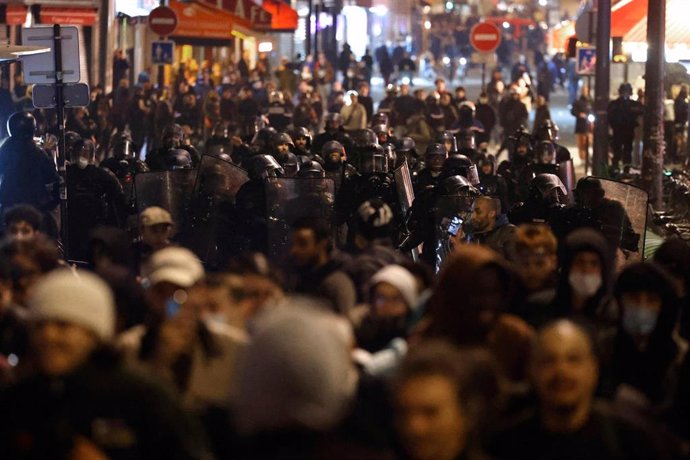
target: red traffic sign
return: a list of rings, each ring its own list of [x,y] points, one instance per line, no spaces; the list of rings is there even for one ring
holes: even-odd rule
[[[470,43],[477,52],[486,53],[494,52],[498,47],[501,41],[501,31],[495,24],[487,22],[482,22],[473,26],[470,32]]]
[[[156,34],[160,36],[167,36],[172,34],[177,27],[178,21],[175,11],[166,6],[160,6],[150,11],[148,18],[148,24],[150,29]]]

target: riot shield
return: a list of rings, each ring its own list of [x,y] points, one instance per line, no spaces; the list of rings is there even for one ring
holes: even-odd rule
[[[136,207],[138,213],[151,206],[158,206],[169,211],[178,229],[183,228],[189,204],[189,198],[194,185],[196,171],[191,169],[183,169],[170,171],[150,172],[136,174],[134,178],[134,191]]]
[[[462,226],[470,220],[472,212],[472,206],[477,195],[470,193],[460,195],[442,195],[437,197],[434,207],[434,227],[436,236],[435,258],[434,268],[437,273],[446,258],[452,250],[451,239],[462,232]]]
[[[415,198],[413,185],[409,168],[407,161],[404,161],[394,172],[394,178],[398,199],[399,206],[401,207],[403,220],[401,221],[405,223]],[[419,248],[412,249],[412,258],[416,261],[419,257]],[[399,238],[402,240],[404,235]]]
[[[235,198],[241,186],[249,180],[247,172],[228,161],[212,155],[204,155],[201,160],[191,196],[190,205],[190,210],[182,241],[206,264],[212,266],[223,261],[217,246],[224,233],[230,232],[229,227],[240,224],[234,218],[234,210]]]
[[[561,180],[567,190],[570,202],[574,201],[573,191],[574,191],[576,182],[575,177],[575,171],[572,159],[564,162],[558,163],[558,170],[557,175]]]
[[[281,178],[267,181],[265,185],[266,191],[267,230],[268,238],[268,256],[275,261],[284,261],[289,246],[290,228],[297,219],[304,217],[317,217],[324,218],[327,222],[332,223],[335,197],[334,184],[331,179],[321,178]]]
[[[628,260],[642,260],[644,256],[646,227],[647,221],[648,195],[646,191],[633,185],[606,179],[592,177],[587,179],[598,180],[604,192],[603,197],[599,203],[592,209],[601,226],[602,232],[611,245],[620,249],[626,255]]]

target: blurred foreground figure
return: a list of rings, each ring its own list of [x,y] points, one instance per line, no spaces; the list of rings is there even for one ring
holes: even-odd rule
[[[94,458],[205,459],[203,436],[198,428],[169,395],[150,383],[119,369],[107,347],[114,335],[115,315],[112,293],[101,279],[86,272],[75,273],[66,269],[52,272],[36,284],[29,299],[29,304],[35,316],[35,322],[30,335],[38,373],[0,394],[0,407],[3,414],[14,414],[0,420],[0,440],[3,459],[75,459]]]
[[[599,367],[592,340],[584,328],[569,320],[560,320],[546,326],[538,333],[533,352],[530,375],[538,401],[536,410],[521,419],[490,444],[497,459],[638,459],[665,458],[656,446],[646,428],[620,416],[594,398],[599,376]]]

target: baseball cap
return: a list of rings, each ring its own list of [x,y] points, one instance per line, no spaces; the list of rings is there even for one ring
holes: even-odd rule
[[[140,213],[140,221],[142,226],[151,226],[161,224],[168,224],[172,225],[173,221],[170,213],[166,210],[160,207],[154,206],[147,208]]]
[[[142,275],[152,286],[161,282],[168,282],[184,288],[190,287],[197,283],[204,275],[204,269],[200,261],[192,252],[187,249],[179,247],[167,247],[154,253],[142,269]]]

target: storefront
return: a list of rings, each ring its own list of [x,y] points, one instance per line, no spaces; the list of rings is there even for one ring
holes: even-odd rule
[[[27,0],[23,2],[11,0],[8,4],[0,5],[0,37],[14,44],[21,42],[21,28],[57,24],[65,26],[76,26],[78,30],[80,53],[82,81],[88,83],[98,80],[99,64],[98,60],[94,59],[99,53],[99,13],[98,6],[101,2],[87,0],[81,1],[51,0],[31,1]],[[18,64],[14,64],[16,70],[10,70],[10,74],[16,72]]]

